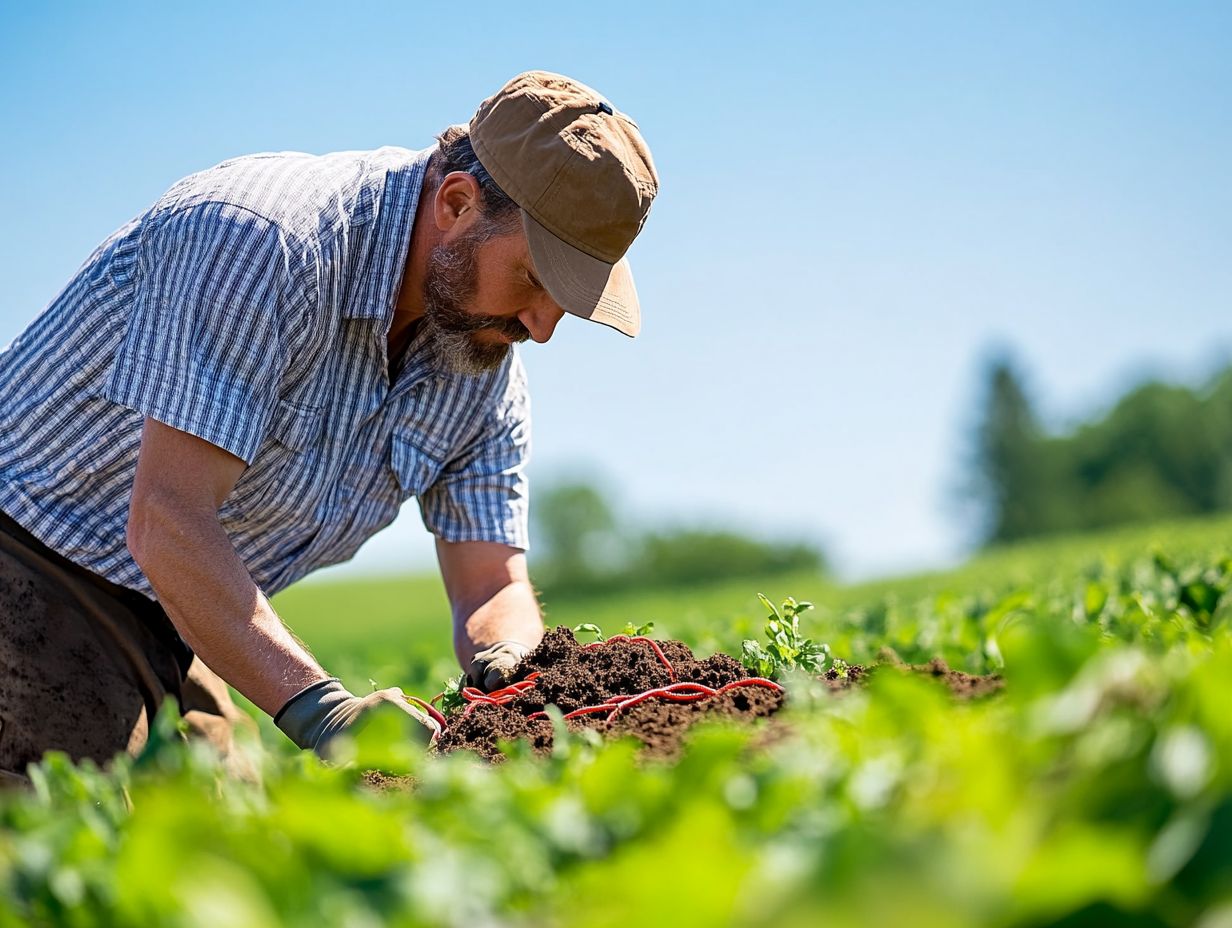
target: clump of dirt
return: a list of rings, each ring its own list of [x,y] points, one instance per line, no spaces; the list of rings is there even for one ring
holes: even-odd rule
[[[832,667],[818,678],[832,691],[840,692],[865,685],[871,674],[872,668],[867,668],[862,665],[854,664],[849,664],[841,674]]]
[[[977,675],[952,669],[942,658],[935,658],[926,664],[910,665],[903,662],[892,652],[882,654],[888,658],[885,662],[868,667],[852,664],[846,668],[845,675],[829,668],[819,679],[832,691],[839,693],[865,686],[875,673],[890,670],[929,676],[945,684],[955,698],[965,701],[981,698],[1002,691],[1005,682],[999,674]]]
[[[364,770],[361,776],[361,783],[367,788],[381,792],[409,792],[414,790],[418,784],[413,776],[405,776],[389,775],[377,770]]]
[[[948,687],[952,695],[963,700],[975,699],[998,692],[1004,688],[1004,680],[999,674],[975,675],[951,669],[943,659],[935,658],[926,665],[914,665],[909,668],[912,672],[928,675],[938,679]]]
[[[465,714],[459,710],[447,716],[448,726],[435,742],[433,751],[443,754],[462,749],[472,750],[489,761],[498,762],[503,758],[498,746],[500,741],[512,741],[522,738],[529,740],[536,752],[547,753],[552,748],[553,730],[550,721],[543,719],[531,720],[511,704],[503,706],[479,704]]]
[[[674,672],[676,679],[647,642],[614,640],[590,649],[579,644],[570,629],[562,626],[551,630],[520,666],[522,680],[536,673],[535,684],[503,705],[478,704],[452,714],[434,749],[441,754],[467,748],[494,762],[502,758],[497,742],[526,738],[539,753],[551,750],[553,732],[550,720],[526,718],[553,704],[565,714],[621,696],[630,696],[678,682],[702,684],[713,689],[750,677],[748,670],[736,659],[721,653],[699,661],[685,644],[676,640],[655,642]],[[654,697],[619,712],[610,720],[608,710],[566,720],[570,730],[589,728],[611,737],[630,735],[641,741],[648,756],[671,758],[679,754],[687,731],[703,717],[720,717],[744,724],[774,714],[784,704],[782,692],[761,686],[747,686],[689,702],[676,702]]]

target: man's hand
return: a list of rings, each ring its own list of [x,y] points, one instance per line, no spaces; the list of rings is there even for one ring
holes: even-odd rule
[[[299,747],[312,750],[323,758],[329,758],[332,739],[353,728],[362,718],[393,705],[421,724],[411,727],[416,736],[422,734],[422,744],[427,745],[440,734],[440,727],[429,715],[407,701],[401,689],[394,687],[376,691],[361,698],[350,693],[337,678],[331,678],[311,685],[292,697],[274,717],[275,724]]]
[[[468,683],[486,692],[498,689],[511,683],[517,668],[522,660],[533,649],[516,641],[501,641],[488,648],[477,653],[471,663],[467,675]]]
[[[444,584],[452,607],[455,651],[461,668],[467,671],[476,686],[487,689],[499,685],[498,678],[506,681],[513,668],[543,637],[545,630],[537,599],[529,579],[525,553],[515,547],[489,542],[447,542],[437,539],[437,552]]]

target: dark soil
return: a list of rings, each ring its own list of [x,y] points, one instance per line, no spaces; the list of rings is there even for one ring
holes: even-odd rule
[[[479,704],[464,718],[461,709],[449,716],[449,725],[434,747],[440,754],[467,748],[494,762],[501,759],[498,742],[526,738],[536,751],[545,752],[551,749],[553,732],[550,720],[525,718],[551,704],[565,713],[602,703],[611,696],[636,694],[672,683],[670,675],[649,645],[641,642],[615,642],[585,651],[566,626],[552,629],[520,667],[521,678],[538,671],[537,684],[504,706]],[[656,698],[631,707],[608,722],[604,712],[567,720],[570,730],[589,728],[614,737],[630,735],[642,742],[649,756],[668,758],[678,755],[687,731],[701,718],[724,718],[743,724],[772,714],[782,707],[784,695],[764,687],[747,687],[685,704]],[[687,646],[677,641],[659,641],[659,647],[674,668],[677,682],[696,682],[715,688],[750,676],[740,662],[722,653],[698,661]]]
[[[935,658],[926,665],[914,665],[909,668],[912,672],[926,674],[943,682],[949,689],[952,695],[957,698],[966,700],[979,698],[1001,691],[1004,686],[1004,680],[999,674],[975,675],[951,669],[941,658]]]
[[[460,708],[448,716],[448,726],[433,748],[439,753],[470,749],[493,763],[502,759],[499,742],[527,739],[535,752],[546,753],[552,748],[553,730],[550,720],[526,718],[552,704],[564,713],[598,704],[615,695],[632,695],[672,683],[669,673],[646,643],[617,641],[586,651],[566,626],[552,629],[521,665],[519,679],[538,671],[537,684],[503,706],[479,704],[465,716]],[[720,718],[744,725],[772,715],[783,706],[784,694],[760,687],[746,687],[686,704],[654,698],[625,710],[608,723],[606,711],[567,720],[570,731],[588,728],[610,737],[631,736],[643,743],[645,755],[671,760],[679,754],[689,729],[702,718]],[[939,657],[925,665],[906,665],[894,655],[885,663],[872,666],[849,665],[843,674],[831,669],[820,678],[836,695],[865,685],[875,673],[894,671],[926,675],[943,682],[957,699],[976,699],[1002,690],[1004,680],[998,675],[978,676],[950,669]],[[675,670],[677,682],[697,682],[713,688],[751,676],[738,660],[722,653],[698,661],[686,645],[678,641],[659,641],[660,648]]]
[[[867,683],[873,668],[869,668],[856,664],[851,664],[846,668],[846,672],[840,675],[836,670],[832,669],[825,672],[819,679],[823,681],[830,690],[838,692],[860,687]]]
[[[381,792],[387,791],[400,792],[414,791],[418,783],[413,776],[400,776],[386,774],[377,770],[364,770],[361,775],[361,782],[366,787]]]
[[[972,700],[996,693],[1004,688],[1004,680],[999,674],[977,675],[951,669],[942,658],[935,658],[927,664],[909,665],[902,662],[892,652],[888,652],[892,657],[887,662],[869,667],[850,665],[844,677],[831,668],[821,678],[832,691],[841,692],[862,687],[867,684],[875,672],[890,670],[929,676],[943,683],[955,698],[962,700]]]

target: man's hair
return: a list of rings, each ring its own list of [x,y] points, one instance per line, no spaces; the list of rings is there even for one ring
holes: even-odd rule
[[[478,183],[482,197],[485,222],[483,228],[488,237],[512,232],[520,219],[520,208],[497,184],[479,160],[472,147],[467,124],[451,125],[436,137],[440,146],[432,158],[433,185],[438,186],[447,175],[454,172],[463,172],[472,176]]]

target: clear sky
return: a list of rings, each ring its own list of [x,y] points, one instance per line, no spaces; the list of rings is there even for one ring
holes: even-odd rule
[[[532,483],[576,467],[594,468],[620,491],[624,513],[654,521],[706,518],[821,541],[848,577],[943,564],[961,552],[971,527],[955,514],[952,489],[961,481],[984,357],[998,345],[1014,349],[1046,414],[1058,424],[1093,411],[1148,372],[1197,383],[1232,352],[1232,4],[1106,2],[813,4],[268,3],[0,4],[0,346],[40,311],[96,244],[183,175],[249,151],[425,147],[445,124],[467,121],[478,103],[519,70],[559,70],[595,87],[639,122],[658,164],[663,189],[630,255],[643,304],[644,330],[637,340],[568,316],[549,345],[525,348],[534,404]],[[431,544],[413,508],[362,551],[352,569],[385,570],[431,563]]]

